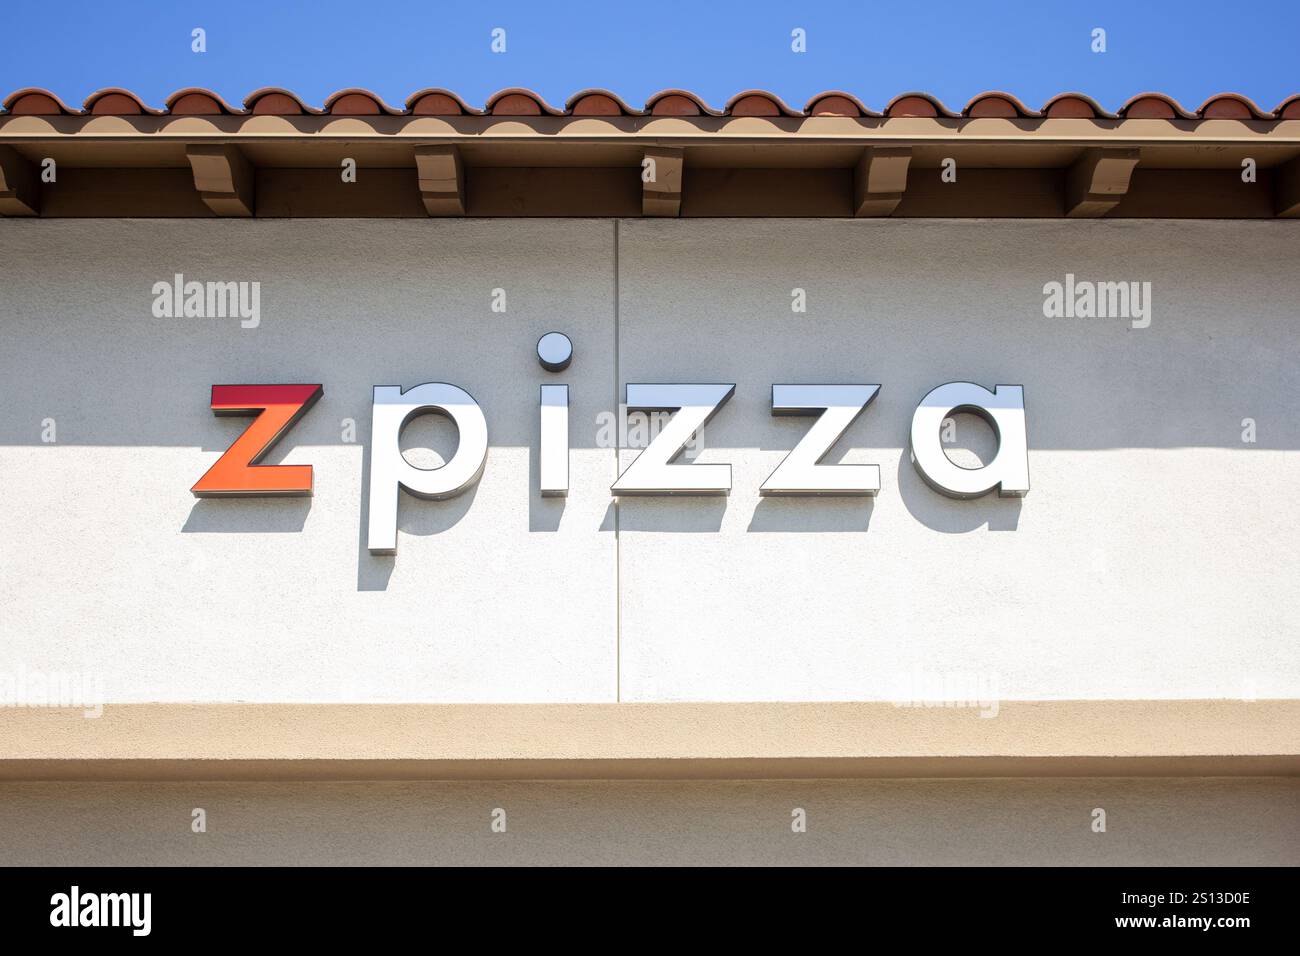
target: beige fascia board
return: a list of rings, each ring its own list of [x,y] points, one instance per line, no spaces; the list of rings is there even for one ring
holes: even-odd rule
[[[622,779],[875,777],[1300,775],[1300,700],[1148,700],[1004,702],[995,717],[981,717],[977,708],[901,707],[883,703],[468,704],[109,704],[97,719],[76,710],[6,708],[0,712],[0,779]]]
[[[0,116],[0,142],[75,138],[86,141],[146,139],[194,142],[235,139],[252,141],[381,139],[386,142],[536,142],[539,137],[556,142],[679,146],[764,143],[838,145],[873,143],[1034,144],[1177,145],[1204,146],[1257,144],[1300,147],[1300,120],[1159,120],[875,118],[818,117],[796,118],[740,117],[513,117],[291,116],[245,115],[203,116]]]

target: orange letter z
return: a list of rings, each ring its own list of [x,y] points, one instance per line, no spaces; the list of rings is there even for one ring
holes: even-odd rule
[[[274,385],[216,385],[212,386],[211,407],[217,416],[260,414],[191,489],[195,497],[308,496],[312,494],[313,470],[311,465],[256,465],[277,442],[315,403],[324,392],[321,384],[278,384]]]

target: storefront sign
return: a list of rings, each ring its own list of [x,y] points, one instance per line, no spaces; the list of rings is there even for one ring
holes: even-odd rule
[[[371,442],[369,448],[369,510],[368,549],[375,554],[396,553],[399,490],[426,500],[456,497],[478,482],[486,464],[489,438],[484,411],[467,391],[450,383],[432,382],[411,387],[377,386],[373,389]],[[997,385],[991,390],[970,382],[950,382],[929,391],[912,414],[910,456],[920,476],[935,491],[954,498],[976,498],[996,490],[1003,497],[1025,496],[1029,488],[1024,397],[1021,385]],[[211,406],[217,415],[257,415],[252,423],[191,489],[196,497],[256,497],[312,494],[312,465],[259,465],[272,448],[324,393],[321,384],[213,385]],[[671,418],[610,487],[613,496],[727,495],[732,487],[731,464],[678,461],[685,447],[734,395],[734,383],[637,383],[626,385],[627,412],[670,412]],[[880,490],[880,468],[874,464],[823,464],[823,457],[880,393],[880,384],[776,384],[771,387],[771,415],[812,417],[810,429],[759,488],[763,496],[874,496]],[[542,385],[539,402],[539,492],[547,497],[568,495],[569,420],[568,385]],[[405,424],[423,414],[439,414],[454,422],[460,437],[454,456],[440,467],[425,470],[408,463],[399,444]],[[968,412],[985,419],[998,438],[997,454],[980,468],[965,468],[952,463],[941,444],[941,429],[947,417]],[[568,349],[548,350],[547,336],[539,344],[539,358],[549,371],[567,368]]]

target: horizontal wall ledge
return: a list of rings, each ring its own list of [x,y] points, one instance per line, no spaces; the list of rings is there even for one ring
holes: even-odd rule
[[[0,780],[138,780],[625,779],[877,777],[1300,775],[1300,701],[1008,701],[986,718],[977,707],[897,706],[888,703],[456,704],[107,704],[98,718],[70,709],[6,709],[0,713]]]

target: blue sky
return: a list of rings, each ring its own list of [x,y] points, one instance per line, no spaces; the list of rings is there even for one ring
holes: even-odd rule
[[[798,108],[816,91],[844,88],[878,109],[899,92],[925,89],[955,108],[985,89],[1006,89],[1036,108],[1057,92],[1079,90],[1113,109],[1137,92],[1161,90],[1193,109],[1213,92],[1241,92],[1269,110],[1300,87],[1300,0],[1272,0],[1244,5],[1204,2],[1019,0],[955,3],[928,0],[786,3],[756,2],[487,2],[458,4],[385,0],[129,0],[55,3],[0,0],[0,96],[23,86],[47,86],[75,106],[101,86],[125,86],[154,106],[185,85],[212,88],[236,104],[258,86],[285,86],[315,105],[336,89],[362,85],[399,107],[410,92],[429,85],[452,88],[476,106],[501,87],[529,86],[557,107],[579,88],[607,86],[637,106],[658,89],[684,86],[716,106],[744,88],[767,88]],[[507,52],[492,54],[489,35],[496,26],[506,29]],[[208,52],[191,52],[191,29],[206,29]],[[807,32],[807,53],[791,53],[791,29]],[[1091,30],[1106,29],[1107,52],[1091,52]]]

